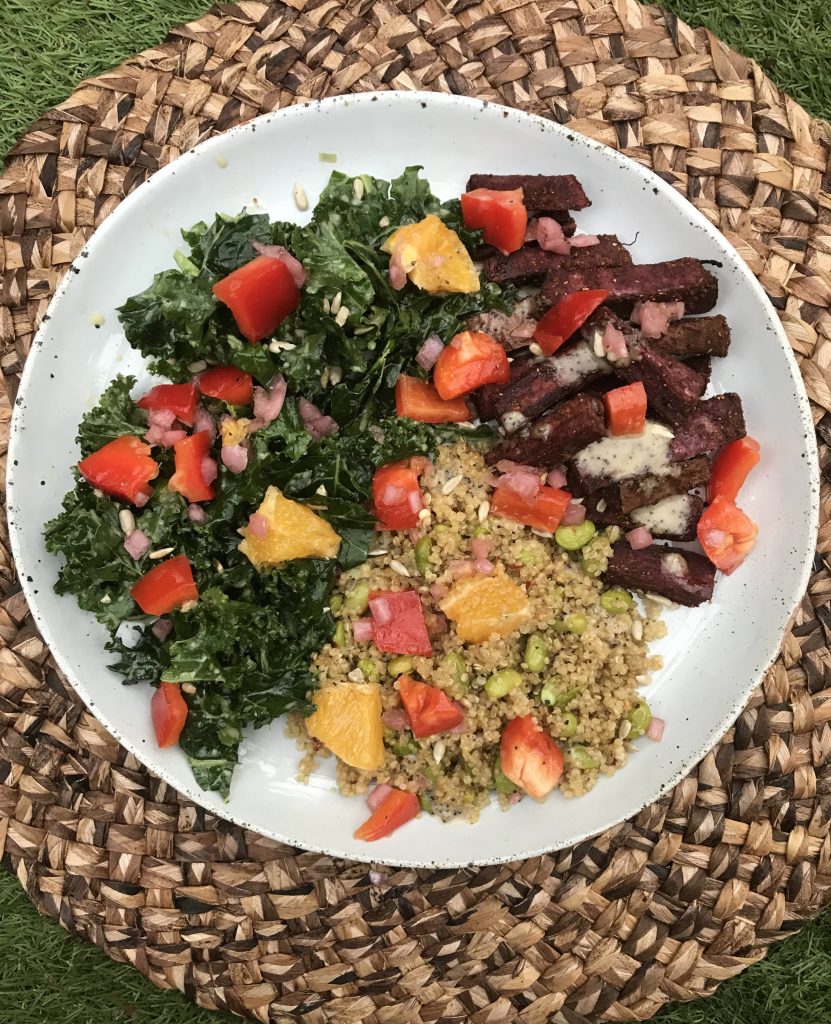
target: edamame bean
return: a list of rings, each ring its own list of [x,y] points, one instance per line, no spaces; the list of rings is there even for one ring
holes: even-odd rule
[[[578,768],[584,770],[595,770],[599,768],[600,762],[596,756],[590,753],[588,749],[584,746],[572,746],[569,750],[569,756],[572,763]]]
[[[427,813],[432,813],[433,806],[432,801],[429,795],[425,793],[423,793],[418,796],[420,806],[423,811]]]
[[[430,537],[422,537],[416,543],[414,549],[414,555],[416,567],[420,575],[424,576],[429,566],[429,561],[432,544]]]
[[[552,628],[559,633],[571,633],[577,635],[584,633],[588,625],[587,617],[582,613],[571,613],[562,620],[554,623]]]
[[[441,664],[447,671],[455,683],[466,690],[468,679],[469,678],[465,661],[462,655],[457,652],[448,652],[443,658]]]
[[[370,587],[368,581],[358,581],[345,596],[343,603],[343,609],[345,613],[360,615],[366,611],[369,605],[369,599]]]
[[[402,655],[394,658],[388,663],[387,668],[390,675],[399,676],[407,673],[411,671],[413,667],[413,662],[411,657]]]
[[[562,723],[560,728],[559,735],[564,738],[569,738],[574,735],[577,729],[577,718],[572,712],[565,712],[562,716]]]
[[[517,787],[504,773],[501,768],[501,764],[497,760],[493,773],[493,781],[496,791],[504,795],[509,795],[515,792]]]
[[[419,750],[417,743],[413,740],[409,738],[400,738],[391,743],[391,748],[394,754],[398,757],[402,757],[413,756],[417,754]]]
[[[358,666],[361,670],[366,680],[370,681],[374,681],[378,679],[380,675],[378,668],[375,662],[368,658],[363,658],[359,660]]]
[[[548,646],[543,636],[537,633],[530,635],[526,643],[523,666],[532,672],[539,673],[544,669],[548,652]]]
[[[580,692],[578,688],[569,688],[565,686],[562,680],[552,679],[547,682],[542,688],[540,692],[540,698],[544,704],[551,706],[566,707]]]
[[[333,637],[333,644],[339,648],[344,646],[346,638],[346,629],[343,621],[339,621],[336,627]]]
[[[223,725],[218,731],[218,736],[219,740],[223,745],[232,746],[238,743],[241,737],[240,729],[232,725]]]
[[[592,521],[586,520],[582,524],[559,526],[555,532],[555,539],[559,546],[568,551],[577,551],[586,545],[596,535],[596,529]]]
[[[631,729],[626,739],[633,740],[642,737],[648,729],[652,720],[652,715],[651,710],[647,702],[643,700],[639,700],[626,716],[631,725]]]
[[[634,602],[632,597],[629,592],[622,588],[611,588],[600,595],[599,602],[601,607],[608,613],[614,615],[622,614],[630,610],[634,607]]]
[[[486,680],[484,688],[487,695],[494,699],[499,699],[505,696],[522,683],[522,678],[520,673],[512,669],[503,669],[494,673]]]
[[[589,576],[596,577],[600,575],[603,571],[603,563],[599,560],[595,558],[588,558],[584,556],[582,559],[582,569],[585,574]]]
[[[333,615],[336,615],[341,609],[343,605],[343,597],[339,594],[333,594],[330,600],[330,609]]]

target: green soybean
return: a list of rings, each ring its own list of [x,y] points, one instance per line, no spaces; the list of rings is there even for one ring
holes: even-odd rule
[[[537,673],[542,672],[545,666],[548,653],[548,646],[545,639],[542,635],[535,633],[528,637],[526,643],[523,666],[532,672]]]
[[[540,692],[540,698],[545,705],[565,708],[581,691],[577,688],[569,688],[565,686],[563,680],[553,679],[547,682],[542,688]]]
[[[501,765],[498,761],[494,768],[493,775],[493,780],[494,786],[497,792],[505,795],[509,795],[515,792],[517,788],[513,782],[505,775],[501,768]]]
[[[429,795],[425,793],[423,793],[418,796],[420,806],[423,811],[427,813],[432,813],[433,807],[432,801]]]
[[[424,576],[429,566],[429,561],[432,544],[430,537],[422,537],[416,543],[414,549],[414,555],[416,567],[420,575]]]
[[[565,712],[562,716],[562,723],[560,728],[559,735],[564,738],[569,738],[574,735],[577,729],[577,718],[572,712]]]
[[[441,664],[448,672],[455,683],[466,690],[468,679],[469,678],[465,661],[462,655],[457,652],[449,652],[443,658]]]
[[[218,731],[218,736],[219,740],[223,745],[232,746],[236,744],[240,741],[241,735],[240,730],[236,727],[232,725],[223,725]]]
[[[419,751],[419,746],[415,741],[409,738],[398,738],[391,744],[391,748],[394,754],[399,757],[415,756]]]
[[[511,669],[503,669],[494,673],[486,680],[484,689],[488,696],[494,699],[499,699],[505,696],[522,683],[522,676],[518,671]]]
[[[346,630],[343,621],[339,621],[337,625],[333,637],[333,644],[339,648],[344,646],[346,638]]]
[[[341,610],[343,603],[343,597],[339,594],[333,594],[330,600],[330,609],[333,615],[336,615]]]
[[[578,768],[585,770],[597,770],[600,766],[600,762],[598,758],[589,752],[586,747],[578,745],[579,746],[572,746],[569,750],[569,756],[572,763]]]
[[[649,728],[652,720],[652,715],[651,710],[647,702],[643,700],[639,700],[626,716],[631,725],[631,729],[626,739],[633,740],[639,738],[645,734]]]
[[[586,617],[583,613],[571,613],[562,620],[554,623],[552,628],[559,633],[571,633],[577,635],[584,633],[588,625],[588,621]]]
[[[359,581],[353,586],[345,596],[343,603],[343,609],[346,613],[359,615],[364,613],[367,609],[369,605],[369,599],[370,587],[368,581]]]
[[[608,613],[614,615],[622,614],[630,610],[634,607],[634,601],[629,592],[622,588],[612,588],[602,593],[599,599],[600,606]]]
[[[411,657],[402,655],[394,658],[388,663],[387,668],[390,675],[399,676],[407,673],[411,671],[413,667],[413,662]]]
[[[375,681],[380,677],[380,673],[375,662],[368,658],[363,658],[359,660],[358,666],[361,670],[365,678],[370,681]]]
[[[582,562],[582,569],[585,574],[589,576],[596,577],[600,575],[603,571],[603,563],[599,560],[595,558],[588,558],[583,555]]]
[[[555,539],[559,546],[568,551],[575,551],[579,550],[592,540],[596,533],[596,528],[591,521],[585,520],[582,524],[559,526],[555,532]]]

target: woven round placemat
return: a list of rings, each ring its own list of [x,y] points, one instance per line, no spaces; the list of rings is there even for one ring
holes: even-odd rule
[[[38,909],[161,985],[178,988],[203,1006],[222,1007],[266,1021],[379,1024],[626,1021],[647,1019],[666,1001],[701,997],[754,961],[829,900],[831,777],[830,541],[828,482],[824,482],[815,572],[779,657],[732,731],[671,794],[623,825],[569,850],[514,865],[452,871],[391,870],[371,879],[366,868],[279,845],[207,814],[154,777],[109,737],[58,674],[30,621],[0,521],[0,851]],[[205,137],[278,106],[349,90],[430,89],[475,95],[553,117],[651,166],[682,192],[738,247],[779,310],[814,405],[824,478],[829,464],[831,392],[831,133],[781,93],[754,64],[664,11],[627,0],[397,0],[291,0],[287,4],[246,1],[224,5],[113,71],[81,85],[67,101],[41,118],[15,148],[0,181],[0,361],[8,399],[0,411],[2,440],[33,332],[62,273],[98,224],[147,176]]]

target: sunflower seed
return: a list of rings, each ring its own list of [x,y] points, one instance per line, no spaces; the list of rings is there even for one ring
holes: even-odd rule
[[[322,388],[326,388],[329,382],[329,369],[327,365],[324,369],[320,377],[320,384]]]
[[[335,315],[339,310],[341,306],[342,298],[342,292],[339,290],[331,301],[330,308],[331,314]]]
[[[104,605],[108,605],[111,603],[112,599],[109,594],[105,594],[100,600],[100,603]]]
[[[348,319],[350,312],[349,308],[345,306],[341,306],[338,311],[335,320],[336,324],[341,327],[345,325]]]
[[[384,215],[378,222],[378,226],[382,228],[386,228],[390,224],[390,220],[389,216]]]
[[[532,355],[539,356],[543,355],[542,349],[538,343],[532,342],[529,346],[529,351]]]
[[[477,516],[480,522],[484,522],[488,517],[490,509],[490,502],[486,500],[479,505]]]
[[[646,598],[654,603],[667,608],[674,608],[675,604],[664,596],[652,593],[647,593]]]
[[[440,763],[446,751],[446,742],[440,739],[433,747],[433,758],[436,763]]]
[[[322,302],[322,308],[324,313],[329,314],[330,312],[330,301],[328,298],[324,298]]]
[[[316,490],[315,494],[322,496],[327,496],[327,491],[325,485],[321,484]]]
[[[618,738],[625,739],[630,733],[632,728],[632,724],[629,720],[625,719],[621,723],[618,730]]]
[[[532,534],[538,537],[545,539],[550,539],[553,535],[552,533],[547,531],[541,530],[535,528],[531,528]]]
[[[464,430],[471,431],[476,429],[476,425],[469,421],[464,421],[456,424],[459,429]]]
[[[298,183],[294,186],[293,192],[294,200],[297,207],[300,211],[306,211],[309,207],[309,202],[307,194],[303,186]]]
[[[639,619],[634,619],[631,625],[631,634],[636,641],[641,641],[643,638],[643,622]]]
[[[426,524],[430,520],[431,516],[431,511],[427,508],[423,508],[419,511],[418,516],[419,520]]]
[[[377,557],[385,555],[388,553],[388,549],[376,549],[368,551],[368,556],[373,557]]]
[[[181,690],[185,693],[191,695],[196,693],[196,686],[190,682],[186,682],[181,685]]]
[[[217,560],[215,563],[215,567],[216,571],[220,574],[224,574],[225,569],[221,562]]]
[[[406,577],[410,577],[410,572],[399,560],[391,560],[389,564],[391,569],[399,575]]]
[[[190,600],[185,602],[181,605],[179,610],[184,613],[189,612],[197,607],[197,600]]]
[[[175,547],[171,546],[169,547],[157,549],[149,553],[148,557],[152,560],[156,560],[161,559],[172,553]]]
[[[607,507],[607,503],[606,499],[600,499],[596,505],[596,510],[598,513],[602,513],[606,511]]]
[[[129,509],[124,509],[119,512],[119,522],[123,533],[128,537],[135,531],[136,527],[135,519],[133,514]]]
[[[441,488],[441,493],[446,496],[452,493],[452,492],[464,479],[462,473],[451,478],[444,483]]]
[[[191,373],[199,373],[207,368],[207,362],[204,360],[198,360],[188,365],[188,368]]]
[[[363,672],[361,668],[357,667],[347,673],[347,677],[350,681],[358,683],[364,682],[365,677]]]
[[[94,488],[93,493],[96,498],[103,498],[104,495],[102,491],[98,488]]]
[[[356,201],[361,202],[364,196],[365,188],[364,182],[359,176],[353,180],[353,190]]]
[[[603,343],[603,336],[598,332],[594,333],[593,350],[596,357],[603,358],[606,356],[605,347]]]
[[[332,387],[336,385],[342,380],[342,371],[340,366],[329,366],[329,382]]]
[[[293,351],[297,348],[296,344],[285,341],[281,341],[275,340],[269,344],[269,350],[273,353],[284,351]]]

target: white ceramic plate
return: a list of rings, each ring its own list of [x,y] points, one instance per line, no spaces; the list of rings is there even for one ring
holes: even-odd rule
[[[76,690],[109,731],[156,773],[201,805],[254,830],[305,848],[357,859],[417,866],[482,864],[522,858],[575,843],[632,815],[682,778],[732,723],[777,651],[788,617],[807,586],[817,527],[818,473],[814,433],[803,385],[778,319],[756,280],[722,236],[674,190],[643,167],[552,122],[474,100],[442,95],[388,92],[337,98],[272,113],[205,143],[150,178],[104,222],[58,290],[26,364],[12,428],[8,482],[9,522],[18,572],[37,625]],[[107,666],[104,630],[70,598],[53,594],[58,562],[43,550],[42,524],[57,513],[78,455],[73,441],[80,418],[119,371],[146,376],[141,359],[127,347],[114,309],[149,283],[152,274],[171,265],[181,227],[253,204],[279,219],[299,219],[292,188],[299,180],[314,203],[333,167],[319,160],[320,152],[336,152],[338,170],[393,178],[408,164],[419,164],[442,199],[460,195],[470,172],[574,172],[594,203],[577,218],[583,232],[613,232],[628,242],[638,263],[689,255],[721,261],[719,311],[728,316],[734,338],[729,358],[715,361],[711,393],[737,389],[744,401],[749,432],[762,443],[763,459],[742,495],[742,504],[760,527],[758,545],[739,573],[719,579],[712,604],[668,614],[669,637],[655,648],[666,660],[646,695],[667,726],[663,743],[641,742],[626,768],[578,800],[524,801],[507,814],[491,806],[476,824],[443,824],[427,814],[381,843],[363,844],[351,835],[367,814],[364,801],[338,795],[330,762],[305,786],[295,782],[298,754],[279,721],[247,736],[228,804],[197,787],[181,752],[156,748],[148,711],[150,686],[124,687]],[[101,330],[90,323],[96,313],[105,317]]]

